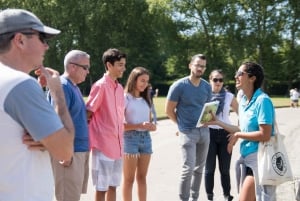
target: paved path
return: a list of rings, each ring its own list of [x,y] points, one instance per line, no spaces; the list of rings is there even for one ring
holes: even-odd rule
[[[150,165],[148,177],[148,201],[178,201],[178,183],[180,175],[181,159],[180,150],[178,144],[178,138],[175,134],[177,130],[176,126],[169,120],[162,120],[158,122],[158,128],[156,132],[152,133],[153,147],[154,151]],[[286,136],[285,142],[292,166],[292,168],[295,178],[299,180],[300,176],[300,114],[300,109],[286,108],[275,109],[280,132]],[[280,185],[277,190],[277,201],[294,201],[294,182],[287,182],[287,183]],[[235,178],[234,165],[239,155],[239,151],[238,146],[235,146],[232,158],[231,171],[232,193],[235,197],[234,201],[237,201],[237,195]],[[215,196],[217,201],[222,201],[223,199],[218,170],[216,171],[215,180]],[[94,189],[91,183],[91,178],[90,180],[88,194],[82,196],[81,201],[94,201]],[[202,181],[199,201],[205,201],[206,197],[203,179]],[[237,118],[235,114],[231,114],[231,119],[233,123],[237,124]],[[118,188],[117,201],[122,201],[121,197],[120,188]],[[133,196],[133,201],[138,201],[135,190]]]

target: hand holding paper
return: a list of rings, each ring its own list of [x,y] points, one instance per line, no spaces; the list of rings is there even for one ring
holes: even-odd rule
[[[219,101],[213,101],[211,102],[205,103],[203,107],[202,111],[199,117],[196,127],[199,127],[204,126],[205,123],[211,121],[213,119],[213,115],[215,115],[219,105]]]

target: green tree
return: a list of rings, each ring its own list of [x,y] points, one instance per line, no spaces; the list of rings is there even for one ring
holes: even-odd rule
[[[92,83],[104,73],[104,69],[101,59],[103,51],[111,47],[119,48],[128,54],[127,70],[121,82],[124,83],[130,70],[136,66],[144,66],[152,72],[152,86],[161,85],[167,90],[169,84],[180,77],[187,75],[189,71],[187,67],[191,56],[197,53],[203,53],[207,55],[208,61],[207,72],[215,68],[222,68],[230,79],[243,60],[254,60],[264,65],[266,76],[266,85],[265,89],[269,90],[281,84],[285,84],[289,88],[299,84],[300,60],[298,56],[300,52],[299,42],[300,12],[300,0],[218,0],[214,1],[192,0],[98,0],[0,0],[1,8],[15,7],[29,10],[36,14],[46,24],[59,29],[63,32],[54,39],[49,41],[50,48],[45,59],[45,65],[53,67],[63,72],[63,57],[70,49],[81,49],[90,53],[92,66],[88,81],[81,85],[82,91],[87,94]],[[208,72],[204,75],[207,79]],[[229,82],[234,83],[233,79]]]

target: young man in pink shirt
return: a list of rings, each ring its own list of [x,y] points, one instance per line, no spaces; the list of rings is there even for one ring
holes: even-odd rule
[[[124,91],[122,86],[118,83],[117,79],[122,77],[125,70],[126,60],[126,54],[123,53],[116,49],[108,49],[104,53],[102,58],[106,71],[102,78],[93,84],[86,104],[88,113],[90,146],[92,150],[92,179],[96,190],[95,201],[116,201],[116,187],[120,185],[121,180],[122,168],[123,140],[123,133],[124,129],[123,125],[124,117]]]

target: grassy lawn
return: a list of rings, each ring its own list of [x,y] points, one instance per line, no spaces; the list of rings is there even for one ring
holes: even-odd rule
[[[154,103],[156,110],[158,119],[159,118],[166,118],[166,116],[164,110],[165,105],[166,97],[155,97],[154,99]],[[272,97],[273,105],[274,103],[275,107],[289,107],[290,103],[290,99],[287,97]]]
[[[163,97],[159,96],[154,98],[154,104],[156,109],[157,115],[157,116],[159,119],[166,118],[166,114],[165,114],[164,110],[166,98],[167,97]],[[289,107],[290,103],[290,99],[287,97],[272,97],[273,105],[274,103],[275,107]],[[84,98],[86,102],[87,97],[84,97]]]

